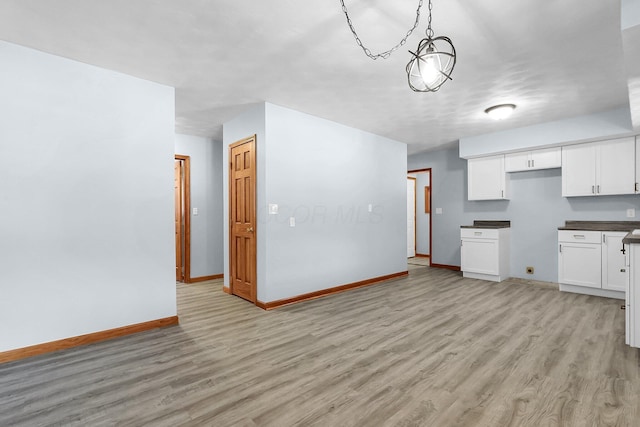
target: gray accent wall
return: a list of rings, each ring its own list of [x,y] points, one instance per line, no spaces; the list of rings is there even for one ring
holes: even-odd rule
[[[223,179],[222,142],[203,137],[175,134],[175,153],[190,156],[190,179],[191,209],[189,213],[191,222],[191,278],[223,274],[224,247],[223,232]],[[198,215],[193,214],[193,208],[198,208]]]
[[[0,158],[4,161],[0,171],[0,256],[3,268],[0,290],[0,352],[168,317],[176,315],[173,213],[174,97],[173,88],[0,41],[0,62],[2,66],[0,114]]]
[[[563,225],[566,220],[638,220],[626,217],[626,210],[633,207],[640,216],[640,195],[565,198],[561,196],[561,169],[509,173],[511,198],[507,201],[467,201],[467,175],[466,160],[459,158],[457,148],[410,155],[408,161],[408,169],[432,167],[432,211],[439,207],[443,209],[442,215],[433,214],[433,231],[432,263],[460,266],[460,225],[470,224],[476,219],[511,220],[511,277],[557,282],[557,227]],[[525,266],[533,266],[536,274],[530,275],[525,273]]]
[[[406,145],[392,140],[292,110],[266,103],[252,109],[224,126],[224,151],[230,143],[254,133],[258,133],[258,299],[265,303],[364,280],[406,271]],[[268,215],[268,204],[278,204],[278,214]],[[289,225],[290,218],[295,218],[295,228]]]

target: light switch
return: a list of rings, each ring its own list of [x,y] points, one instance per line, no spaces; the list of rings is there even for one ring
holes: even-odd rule
[[[274,215],[278,214],[278,205],[276,204],[269,204],[268,207],[268,212],[270,215]]]
[[[442,208],[435,208],[435,214],[442,214],[443,212]]]
[[[373,205],[372,204],[368,204],[368,212],[371,213],[373,208]]]
[[[195,208],[194,206],[193,210],[193,214],[194,216],[198,215],[198,208]]]
[[[290,217],[289,219],[289,223],[290,227],[295,227],[295,217]]]
[[[633,208],[629,209],[627,209],[627,217],[630,218],[634,218],[636,216],[635,213],[635,209]]]

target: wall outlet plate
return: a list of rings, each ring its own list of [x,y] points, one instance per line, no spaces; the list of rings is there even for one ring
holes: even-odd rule
[[[634,218],[636,216],[635,213],[635,209],[633,208],[629,208],[631,209],[627,209],[627,217],[630,218]]]

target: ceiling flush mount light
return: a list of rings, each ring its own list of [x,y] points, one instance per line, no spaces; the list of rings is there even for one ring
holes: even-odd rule
[[[502,120],[508,118],[512,114],[516,107],[516,105],[512,104],[501,104],[490,107],[485,110],[485,113],[495,120]]]
[[[406,69],[408,77],[408,84],[413,91],[420,92],[436,92],[447,80],[452,80],[451,76],[456,62],[456,55],[455,48],[449,38],[444,36],[434,37],[434,33],[431,27],[432,14],[431,16],[432,5],[431,0],[429,0],[428,7],[429,5],[428,27],[426,31],[427,38],[421,40],[415,53],[410,51],[413,56],[407,65]]]
[[[456,62],[456,54],[455,49],[450,39],[444,36],[434,37],[434,33],[431,27],[431,18],[432,2],[428,0],[429,9],[428,26],[426,32],[427,38],[421,40],[415,53],[410,51],[413,56],[406,68],[410,88],[417,92],[436,92],[447,80],[451,80],[451,74]],[[374,54],[365,47],[357,34],[344,2],[344,0],[340,0],[348,25],[355,38],[357,43],[367,56],[374,60],[381,58],[386,59],[401,46],[405,44],[407,39],[417,27],[420,16],[420,10],[423,4],[423,0],[419,0],[414,24],[407,32],[405,36],[392,48],[382,53]]]

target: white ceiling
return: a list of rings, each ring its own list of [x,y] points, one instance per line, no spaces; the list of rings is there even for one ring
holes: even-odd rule
[[[266,101],[408,143],[410,154],[454,143],[460,138],[606,110],[629,105],[620,26],[620,0],[482,0],[434,0],[433,27],[436,34],[451,37],[459,56],[452,78],[436,93],[412,93],[406,82],[405,66],[426,29],[426,3],[418,30],[389,59],[373,61],[361,52],[347,26],[339,0],[273,0],[269,1],[169,0],[1,0],[0,5],[0,39],[176,87],[176,132],[222,139],[222,124],[253,104]],[[384,51],[399,41],[412,24],[418,0],[344,0],[363,41],[372,51]],[[493,122],[482,111],[489,106],[507,101],[519,106],[509,121]]]

